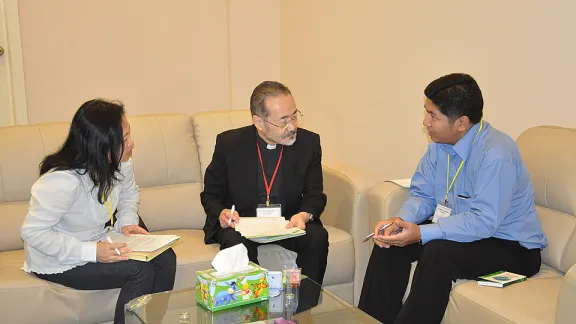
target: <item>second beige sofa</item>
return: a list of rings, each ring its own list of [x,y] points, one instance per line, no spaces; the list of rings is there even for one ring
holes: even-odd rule
[[[576,323],[576,159],[576,129],[544,126],[527,129],[517,140],[522,157],[530,173],[535,193],[535,197],[538,213],[549,244],[542,252],[542,265],[540,273],[524,282],[500,289],[476,285],[476,281],[459,280],[453,288],[443,323],[492,324],[571,324]],[[370,194],[370,223],[374,224],[379,220],[394,217],[409,194],[409,190],[391,182],[384,182],[374,188]]]

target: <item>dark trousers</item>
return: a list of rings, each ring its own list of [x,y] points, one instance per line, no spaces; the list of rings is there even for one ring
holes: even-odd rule
[[[326,230],[319,221],[314,221],[306,224],[306,234],[298,237],[278,241],[271,243],[279,245],[287,249],[297,253],[296,264],[302,269],[302,273],[322,286],[327,263],[328,251],[328,234]],[[224,249],[241,243],[245,245],[248,251],[249,260],[258,264],[258,251],[257,249],[260,244],[249,240],[243,237],[232,228],[227,228],[218,230],[215,236],[216,241],[220,243],[220,249]]]
[[[130,260],[111,263],[91,263],[68,270],[62,273],[52,274],[36,274],[39,278],[53,282],[72,288],[80,290],[97,290],[121,288],[116,305],[114,319],[115,324],[124,323],[124,305],[131,300],[140,296],[147,294],[173,290],[176,268],[176,256],[173,249],[169,249],[148,262]]]
[[[124,305],[131,300],[146,294],[173,290],[174,285],[176,269],[176,256],[174,251],[170,248],[148,262],[130,260],[111,263],[90,263],[56,274],[43,274],[35,273],[39,278],[53,282],[72,288],[80,290],[97,290],[121,288],[116,305],[114,319],[115,324],[125,323]],[[141,218],[139,226],[148,230]]]
[[[362,310],[385,324],[436,324],[441,323],[448,303],[453,281],[457,279],[476,279],[480,276],[502,270],[530,276],[538,273],[541,263],[540,249],[526,249],[517,242],[493,238],[489,238],[467,243],[444,240],[434,240],[424,245],[414,244],[404,247],[381,248],[374,245],[367,269],[358,307]],[[413,261],[418,261],[413,278],[410,293],[403,305],[402,300],[408,284],[411,266]]]

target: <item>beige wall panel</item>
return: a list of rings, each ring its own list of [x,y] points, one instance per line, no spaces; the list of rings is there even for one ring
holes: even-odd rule
[[[266,80],[279,80],[280,73],[280,0],[229,0],[230,64],[231,96],[231,109],[248,109],[250,96],[255,86]]]
[[[229,109],[226,0],[206,0],[198,1],[176,0],[161,2],[149,0],[143,1],[132,0],[118,1],[107,0],[99,2],[67,0],[19,0],[19,8],[29,123],[48,121],[69,121],[80,104],[93,97],[120,99],[126,104],[128,115],[164,112],[181,112],[191,114],[200,110]]]
[[[453,0],[440,2],[418,1],[401,2],[372,0],[354,1],[321,1],[292,0],[280,2],[281,40],[281,78],[293,89],[298,104],[305,115],[305,122],[309,128],[321,133],[325,159],[336,159],[368,169],[386,178],[410,177],[424,151],[429,140],[423,131],[423,90],[430,81],[442,75],[454,72],[468,72],[477,79],[484,93],[485,103],[485,119],[514,138],[531,126],[546,124],[576,127],[576,111],[573,107],[573,89],[576,84],[576,43],[572,41],[576,23],[572,14],[576,9],[576,2],[565,0],[552,2],[532,1],[498,1],[466,2]]]

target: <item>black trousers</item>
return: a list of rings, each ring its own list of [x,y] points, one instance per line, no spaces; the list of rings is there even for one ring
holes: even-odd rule
[[[111,263],[88,263],[82,266],[73,268],[62,273],[52,274],[43,274],[35,273],[36,277],[79,290],[97,290],[121,288],[116,305],[114,319],[115,324],[125,323],[124,306],[127,302],[142,295],[172,290],[174,286],[176,269],[176,256],[174,251],[170,248],[148,262],[130,260]],[[140,218],[140,226],[148,230]]]
[[[306,234],[298,237],[274,242],[270,244],[276,244],[297,253],[296,263],[302,269],[302,273],[321,285],[322,285],[327,264],[328,250],[328,234],[321,222],[317,221],[306,223]],[[245,245],[248,251],[249,260],[259,265],[258,258],[258,251],[257,249],[260,244],[249,240],[243,237],[232,228],[227,228],[218,230],[215,236],[216,241],[220,243],[220,249],[224,249],[241,243]]]
[[[176,268],[176,256],[173,249],[169,249],[148,262],[130,260],[111,263],[88,263],[82,266],[73,268],[62,273],[52,274],[43,274],[35,273],[39,278],[53,282],[72,288],[80,290],[97,290],[121,288],[116,305],[114,319],[115,324],[124,323],[124,305],[129,301],[140,296],[147,294],[173,290]]]
[[[457,279],[475,279],[479,276],[502,270],[530,276],[538,273],[541,263],[540,249],[526,249],[517,242],[493,238],[489,238],[467,243],[444,240],[434,240],[424,245],[414,244],[404,247],[381,248],[374,245],[367,269],[358,307],[362,310],[385,324],[436,324],[441,323],[448,303],[453,281]],[[413,278],[410,293],[403,305],[402,300],[409,280],[411,262],[418,261]]]

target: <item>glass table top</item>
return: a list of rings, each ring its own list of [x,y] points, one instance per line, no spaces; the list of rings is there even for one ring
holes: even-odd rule
[[[183,323],[256,323],[276,324],[309,323],[378,323],[378,321],[319,285],[308,278],[303,278],[299,288],[293,289],[293,295],[286,291],[281,290],[278,295],[267,300],[213,312],[196,303],[196,289],[192,288],[147,295],[134,299],[125,306],[126,322],[130,324]]]

